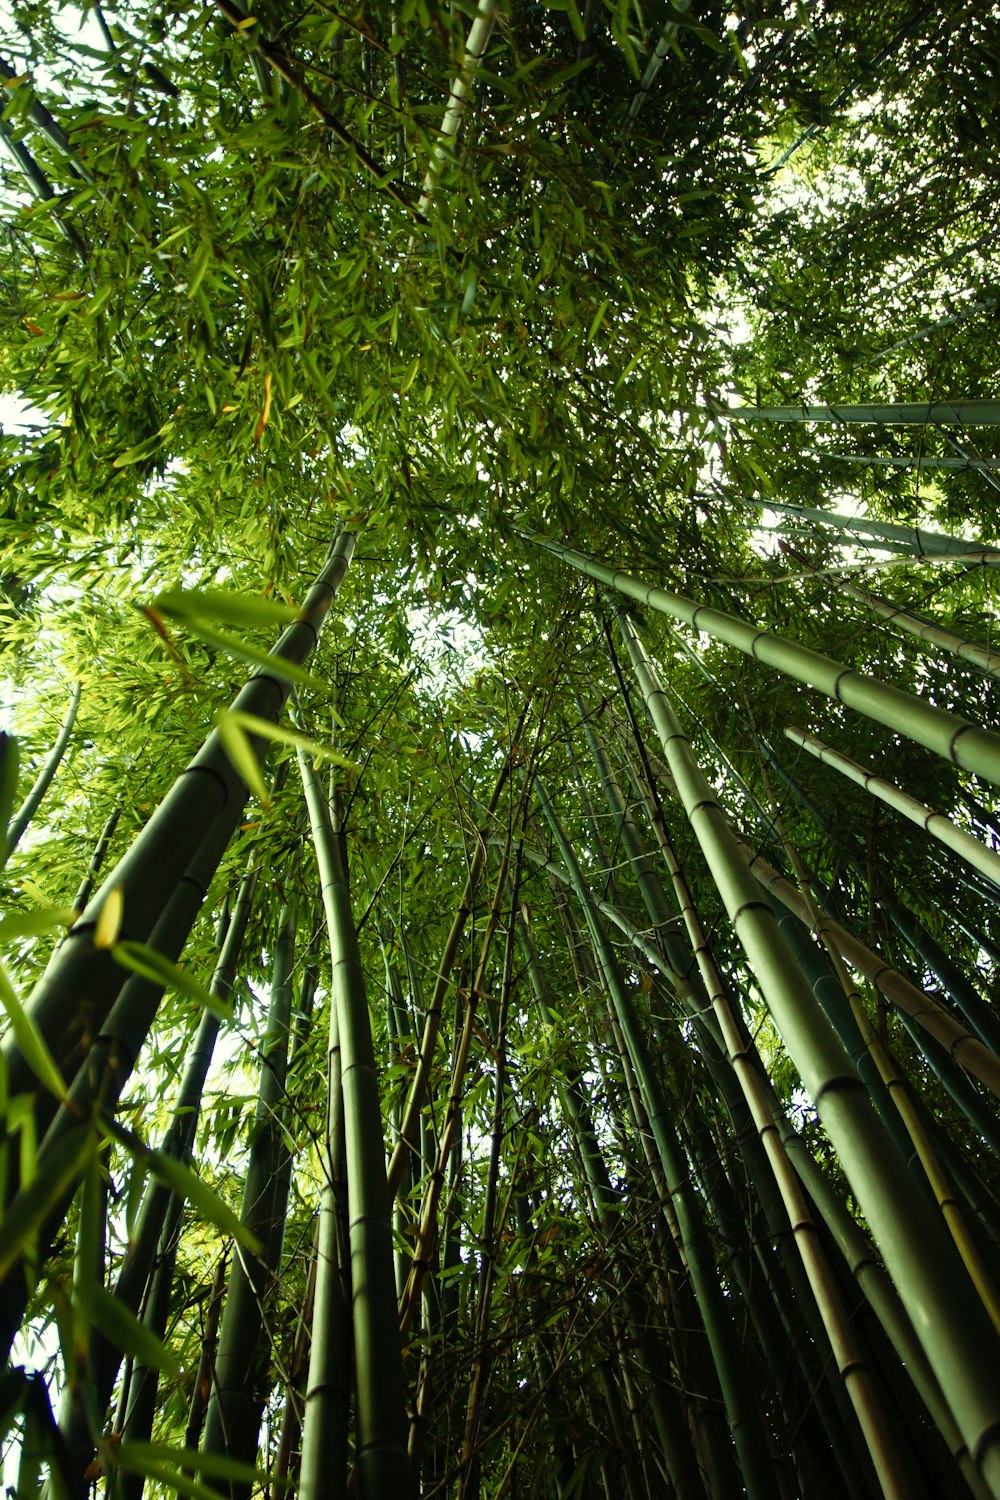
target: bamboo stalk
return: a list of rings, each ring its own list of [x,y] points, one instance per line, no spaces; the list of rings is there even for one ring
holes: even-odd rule
[[[528,539],[596,581],[721,640],[761,662],[933,750],[957,766],[971,770],[1000,785],[1000,737],[911,694],[837,662],[795,642],[760,629],[746,621],[635,578],[580,552],[536,533],[525,533]]]
[[[132,845],[100,887],[55,954],[26,1007],[58,1065],[67,1057],[67,1038],[76,1046],[86,1005],[86,1023],[93,1031],[101,1026],[122,986],[123,973],[108,949],[96,948],[93,937],[97,921],[111,892],[120,891],[124,902],[120,937],[145,943],[188,865],[218,818],[220,831],[234,833],[248,792],[223,747],[218,731],[214,731],[182,773]],[[277,660],[301,665],[312,649],[354,552],[356,534],[343,531],[336,539],[303,604],[300,619],[286,629],[270,654]],[[262,669],[252,675],[233,703],[233,709],[276,722],[290,690],[289,682]],[[30,1093],[38,1087],[32,1069],[10,1035],[1,1044],[12,1093]],[[258,756],[266,742],[250,738]]]
[[[329,810],[312,767],[300,750],[298,756],[319,869],[332,960],[331,1013],[335,1010],[339,1034],[347,1174],[357,1417],[356,1472],[359,1500],[377,1500],[386,1495],[409,1496],[412,1486],[407,1447],[407,1428],[392,1254],[392,1236],[378,1085],[365,984],[349,890],[348,872]],[[307,1413],[307,1423],[314,1418],[315,1408]]]
[[[996,1335],[950,1241],[916,1195],[913,1186],[887,1165],[884,1136],[856,1073],[825,1017],[805,1003],[806,987],[753,880],[733,834],[654,675],[645,652],[623,610],[616,611],[642,691],[691,822],[776,1025],[829,1134],[976,1465],[989,1486],[1000,1493],[1000,1379],[983,1377],[982,1350],[996,1346]]]
[[[28,827],[55,775],[63,758],[73,731],[81,698],[82,686],[77,682],[71,695],[70,702],[51,750],[40,766],[34,782],[16,813],[12,817],[8,826],[6,844],[2,863],[13,853]]]

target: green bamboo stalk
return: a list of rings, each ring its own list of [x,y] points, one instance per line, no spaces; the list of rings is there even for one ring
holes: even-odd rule
[[[811,507],[792,505],[776,501],[755,503],[758,510],[768,509],[789,517],[792,521],[806,521],[812,526],[835,527],[840,533],[859,534],[865,538],[864,545],[871,548],[905,553],[916,556],[955,556],[963,559],[970,554],[981,556],[988,566],[1000,567],[1000,551],[990,545],[920,528],[879,521],[868,516],[849,516]]]
[[[426,1009],[417,1065],[406,1106],[399,1128],[399,1138],[388,1167],[387,1178],[390,1198],[397,1194],[402,1183],[405,1163],[418,1149],[419,1122],[431,1074],[445,997],[453,981],[453,972],[462,936],[469,918],[484,865],[486,845],[484,837],[477,837],[472,853],[463,893],[442,952],[430,1001]],[[511,759],[509,755],[502,766],[486,812],[487,827],[495,811],[511,769]],[[516,744],[527,713],[526,704],[511,742]]]
[[[570,874],[585,916],[603,976],[638,1080],[642,1097],[680,1227],[688,1267],[718,1373],[729,1425],[738,1455],[744,1483],[751,1498],[775,1494],[774,1475],[766,1440],[751,1396],[735,1329],[719,1282],[712,1252],[690,1183],[690,1173],[681,1151],[615,958],[575,854],[561,826],[543,782],[536,777],[536,793]]]
[[[912,1184],[893,1169],[893,1156],[886,1152],[885,1136],[859,1078],[825,1016],[806,1002],[807,988],[764,903],[715,796],[700,770],[628,618],[621,609],[616,612],[642,691],[691,822],[776,1025],[829,1134],[969,1450],[988,1487],[1000,1494],[1000,1380],[991,1371],[983,1378],[982,1350],[996,1347],[997,1337],[952,1245],[939,1222],[926,1211]]]
[[[721,640],[761,662],[935,751],[952,763],[1000,784],[1000,737],[911,694],[856,671],[790,640],[762,630],[745,621],[632,577],[589,556],[536,533],[525,533],[527,538],[591,578]]]
[[[925,470],[942,469],[964,471],[992,471],[997,465],[998,460],[982,459],[970,459],[948,456],[930,456],[922,454],[870,455],[815,451],[807,456],[819,459],[857,465]]]
[[[996,885],[1000,885],[1000,856],[987,848],[982,842],[956,825],[945,815],[937,812],[893,784],[873,773],[867,772],[856,762],[818,739],[793,726],[785,728],[785,736],[825,764],[830,765],[849,780],[860,786],[930,834],[977,869]]]
[[[331,819],[329,806],[319,787],[314,770],[300,750],[299,760],[320,876],[332,961],[332,1009],[336,1010],[340,1047],[340,1071],[343,1091],[352,1287],[357,1428],[355,1473],[360,1500],[377,1500],[387,1495],[409,1496],[412,1488],[392,1253],[392,1236],[378,1088],[366,990],[348,884],[348,873]],[[307,1414],[307,1423],[315,1419],[316,1405]]]
[[[737,839],[738,846],[750,869],[763,888],[797,916],[819,937],[828,936],[843,959],[862,974],[903,1014],[914,1019],[964,1069],[1000,1098],[1000,1061],[979,1037],[931,995],[894,970],[882,956],[872,951],[847,929],[828,916],[821,915],[817,924],[813,925],[806,900],[801,893],[759,854]]]
[[[218,818],[221,834],[235,832],[248,792],[223,746],[217,731],[213,731],[90,902],[55,954],[26,1007],[58,1065],[78,1043],[84,1019],[90,1030],[100,1028],[123,984],[123,972],[108,949],[95,947],[93,936],[99,915],[112,892],[120,891],[124,902],[120,937],[145,943],[185,870]],[[286,629],[271,652],[273,659],[300,666],[312,650],[354,552],[355,533],[343,532],[336,539],[303,604],[300,619]],[[276,723],[289,692],[290,682],[263,669],[253,674],[234,701],[233,708]],[[12,1093],[29,1093],[37,1088],[33,1070],[10,1035],[0,1048],[6,1064]],[[261,754],[266,742],[251,738],[256,753]]]
[[[281,1155],[281,1116],[284,1099],[291,1022],[295,932],[295,911],[287,904],[280,914],[274,946],[268,1018],[260,1055],[260,1077],[241,1207],[241,1221],[261,1244],[259,1255],[241,1248],[234,1253],[224,1308],[212,1388],[201,1446],[203,1454],[222,1455],[252,1466],[256,1461],[260,1425],[266,1394],[265,1371],[267,1314],[279,1261],[283,1224],[275,1216],[275,1182]],[[247,1500],[251,1486],[231,1480],[226,1488],[234,1500]]]
[[[157,1248],[174,1195],[164,1183],[148,1181],[133,1232],[115,1284],[115,1296],[130,1312],[137,1313],[155,1262]],[[221,1023],[218,1015],[206,1009],[202,1014],[173,1109],[173,1115],[160,1149],[182,1161],[188,1161],[196,1132],[202,1093]],[[242,878],[209,989],[224,1006],[232,992],[257,880],[257,870],[251,867]],[[96,1409],[102,1414],[108,1406],[122,1360],[121,1352],[97,1329],[91,1351]],[[73,1455],[73,1471],[82,1474],[93,1457],[93,1443],[89,1421],[77,1421],[65,1405],[60,1412],[60,1427],[68,1453]]]
[[[841,577],[837,584],[838,591],[858,601],[877,616],[931,646],[936,646],[973,665],[986,674],[1000,678],[1000,653],[995,652],[886,599],[868,589],[854,586]],[[782,550],[812,572],[818,571],[802,553],[790,545],[782,543]]]
[[[102,867],[112,838],[117,827],[122,809],[119,804],[110,815],[106,821],[96,844],[86,873],[74,897],[72,904],[74,910],[82,912],[90,898],[96,877]]]
[[[78,682],[74,687],[67,710],[51,750],[40,766],[34,782],[17,811],[12,817],[8,826],[5,850],[0,865],[13,853],[28,827],[55,775],[63,758],[73,731],[81,698],[82,686]]]
[[[967,426],[987,426],[1000,425],[1000,401],[972,401],[959,399],[955,401],[942,400],[927,402],[865,405],[861,404],[770,407],[717,408],[712,414],[720,419],[740,422],[797,423],[815,422],[856,424],[903,425],[949,424]]]
[[[972,983],[964,971],[932,936],[921,921],[899,901],[883,897],[879,908],[884,911],[912,951],[934,973],[957,1010],[993,1053],[1000,1058],[1000,1020],[993,1007]]]

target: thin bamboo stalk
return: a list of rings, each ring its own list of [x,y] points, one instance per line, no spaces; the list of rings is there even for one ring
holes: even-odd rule
[[[387,1189],[380,1102],[365,983],[349,891],[348,872],[326,800],[310,763],[300,751],[299,761],[313,835],[329,935],[332,966],[332,1003],[339,1029],[341,1082],[343,1091],[354,1340],[357,1431],[355,1472],[360,1500],[373,1500],[386,1495],[408,1496],[412,1488],[393,1265],[389,1193]],[[316,1407],[307,1412],[307,1422],[315,1419]]]
[[[259,1255],[240,1248],[234,1252],[224,1308],[212,1389],[201,1447],[202,1453],[229,1457],[245,1464],[255,1464],[266,1389],[264,1378],[268,1316],[273,1283],[278,1267],[283,1226],[275,1214],[275,1183],[281,1157],[280,1119],[284,1100],[291,1021],[295,931],[295,912],[288,904],[281,911],[274,946],[268,1019],[261,1049],[260,1074],[251,1145],[244,1183],[240,1220],[261,1244]],[[233,1500],[248,1500],[250,1485],[231,1480],[226,1487]]]
[[[5,852],[0,864],[12,854],[26,831],[56,773],[63,758],[73,731],[81,698],[82,686],[78,682],[72,692],[70,702],[52,748],[40,767],[35,780],[20,807],[12,817],[8,826]]]
[[[722,419],[741,422],[800,423],[807,422],[894,425],[951,424],[965,426],[1000,425],[1000,401],[972,401],[959,399],[928,402],[883,404],[834,404],[808,406],[721,408],[713,414]]]
[[[1000,653],[991,650],[886,599],[866,588],[857,587],[841,577],[837,584],[838,592],[856,600],[879,617],[929,645],[936,646],[973,665],[986,674],[1000,678]],[[802,553],[789,544],[781,542],[781,550],[814,573],[818,571]]]

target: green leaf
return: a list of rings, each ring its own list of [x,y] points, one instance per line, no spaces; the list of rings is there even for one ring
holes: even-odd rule
[[[81,1300],[90,1319],[116,1347],[142,1365],[176,1377],[181,1373],[181,1362],[129,1308],[101,1284],[90,1283],[85,1290],[81,1287]]]
[[[243,595],[215,589],[191,590],[175,589],[162,592],[153,600],[153,606],[158,612],[183,622],[213,619],[229,625],[254,627],[259,626],[287,625],[302,618],[301,610],[293,606],[251,595]]]
[[[305,687],[322,696],[327,696],[328,685],[310,674],[303,668],[241,639],[216,630],[199,619],[192,617],[185,622],[190,632],[206,643],[236,658],[265,669],[268,674],[301,687]]]
[[[61,1101],[67,1098],[66,1085],[43,1037],[28,1013],[22,1006],[4,968],[0,964],[0,1002],[7,1014],[14,1037],[23,1056],[40,1082]]]
[[[229,760],[250,791],[264,807],[271,807],[270,795],[262,775],[258,758],[242,726],[238,721],[239,716],[231,710],[221,710],[216,717],[216,727]],[[243,718],[254,718],[245,714]]]
[[[170,1187],[203,1219],[215,1224],[223,1233],[234,1238],[253,1253],[260,1253],[260,1243],[250,1229],[241,1222],[239,1217],[191,1168],[160,1150],[149,1150],[147,1158],[150,1170],[161,1182]]]
[[[247,732],[302,751],[320,760],[348,769],[357,770],[357,763],[344,756],[330,747],[305,736],[289,728],[241,711],[224,711],[229,721]]]
[[[98,1147],[93,1133],[88,1127],[73,1131],[48,1152],[44,1159],[44,1170],[40,1171],[29,1181],[22,1181],[22,1185],[0,1223],[0,1281],[23,1259],[41,1228],[61,1205],[72,1187],[78,1182],[88,1157]]]
[[[174,990],[192,999],[227,1023],[232,1019],[231,1011],[185,969],[178,966],[149,946],[133,941],[118,941],[111,948],[111,953],[116,962],[149,981]]]
[[[51,907],[46,909],[11,913],[0,920],[0,945],[22,938],[40,935],[61,928],[69,928],[79,915],[72,909]]]

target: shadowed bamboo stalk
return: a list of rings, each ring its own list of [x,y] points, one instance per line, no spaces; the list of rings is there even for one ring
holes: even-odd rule
[[[1000,567],[1000,550],[950,535],[876,520],[865,516],[849,516],[810,507],[775,502],[754,502],[759,510],[769,509],[794,519],[805,520],[811,524],[837,528],[841,534],[837,541],[843,542],[845,533],[850,537],[860,536],[865,540],[855,544],[878,550],[900,552],[915,556],[932,557],[954,556],[958,560],[964,560],[971,554],[987,566]]]
[[[267,1025],[261,1047],[259,1084],[241,1206],[241,1221],[261,1245],[258,1253],[235,1246],[201,1450],[204,1454],[223,1455],[252,1466],[257,1456],[260,1426],[266,1394],[265,1372],[273,1285],[280,1258],[284,1221],[278,1217],[275,1197],[277,1177],[282,1158],[280,1121],[284,1099],[291,1022],[295,929],[295,911],[287,904],[280,914],[274,946]],[[246,1500],[251,1486],[231,1480],[227,1490],[234,1500]]]
[[[699,768],[630,621],[620,607],[615,612],[649,711],[694,830],[775,1023],[834,1146],[972,1456],[988,1486],[1000,1495],[1000,1381],[988,1366],[984,1375],[983,1350],[997,1348],[996,1333],[944,1229],[918,1197],[912,1184],[892,1170],[894,1155],[886,1151],[886,1138],[857,1075],[826,1017],[807,1001],[808,989],[759,891],[715,795]]]
[[[823,763],[834,768],[847,779],[862,787],[913,823],[922,828],[977,869],[996,885],[1000,885],[1000,856],[973,836],[957,826],[945,815],[937,812],[893,784],[873,773],[868,772],[856,762],[819,739],[793,726],[785,728],[786,737]]]
[[[81,698],[81,684],[77,683],[73,690],[69,705],[51,750],[41,765],[34,782],[20,807],[12,817],[8,826],[4,859],[12,854],[26,831],[57,771],[67,748],[75,723]]]
[[[332,967],[331,1008],[339,1034],[341,1086],[343,1090],[356,1395],[356,1448],[355,1471],[359,1500],[378,1500],[390,1494],[404,1500],[412,1492],[392,1250],[392,1238],[379,1093],[366,991],[342,846],[312,766],[300,750],[298,756],[310,819],[328,927]],[[323,1406],[314,1404],[306,1410],[307,1427],[319,1420]]]
[[[856,969],[902,1012],[916,1021],[970,1074],[1000,1098],[1000,1059],[965,1025],[929,994],[914,985],[847,929],[826,915],[820,915],[818,927],[811,927],[809,908],[800,892],[753,849],[737,840],[738,847],[753,874],[763,888],[797,916],[819,936],[827,935],[846,962]]]
[[[123,972],[109,950],[94,945],[94,930],[110,893],[120,891],[123,904],[120,937],[145,943],[184,872],[217,823],[222,851],[237,826],[248,792],[215,730],[181,774],[123,858],[109,875],[59,947],[26,1007],[58,1065],[76,1045],[83,1029],[99,1030],[123,984]],[[356,534],[340,532],[302,606],[300,619],[288,626],[272,650],[274,662],[301,665],[310,654],[353,555]],[[263,668],[250,677],[231,707],[276,723],[290,690],[290,681]],[[37,1088],[33,1070],[10,1035],[1,1045],[12,1092],[27,1093]],[[250,743],[259,757],[266,742],[250,735]]]
[[[762,630],[747,621],[633,577],[590,556],[536,533],[524,532],[526,538],[589,577],[660,612],[711,635],[759,661],[927,747],[959,767],[975,772],[1000,785],[1000,736],[899,689],[783,637]]]
[[[401,1187],[406,1161],[419,1151],[419,1123],[432,1068],[445,997],[453,981],[452,977],[460,943],[472,909],[486,854],[486,840],[480,835],[475,842],[461,899],[438,964],[434,987],[425,1014],[418,1059],[405,1109],[399,1125],[399,1137],[388,1166],[387,1177],[390,1196],[394,1197]],[[492,818],[511,769],[511,757],[507,756],[502,766],[486,811],[486,824]],[[528,711],[527,703],[510,742],[516,744]]]

